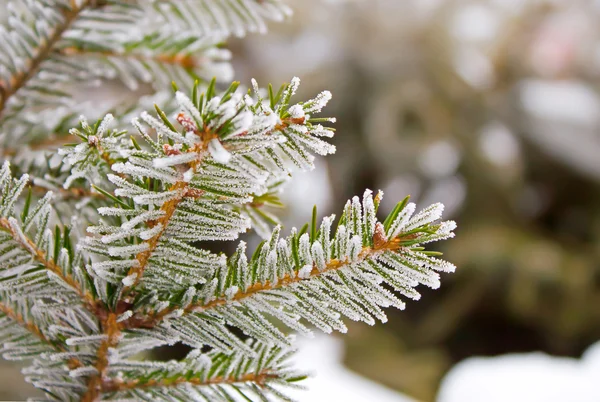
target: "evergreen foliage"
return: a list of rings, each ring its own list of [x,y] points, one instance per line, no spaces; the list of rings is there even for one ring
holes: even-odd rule
[[[29,0],[8,3],[8,28],[0,28],[0,144],[5,162],[0,172],[0,300],[2,351],[6,359],[29,361],[23,374],[51,400],[206,400],[213,401],[286,399],[285,390],[305,377],[287,364],[292,345],[291,332],[310,334],[312,327],[325,332],[346,331],[343,317],[372,324],[387,321],[383,307],[405,308],[398,296],[418,300],[417,284],[438,288],[440,272],[451,272],[455,268],[422,245],[453,236],[454,221],[440,222],[443,206],[437,203],[415,214],[415,205],[405,199],[381,222],[376,216],[383,194],[367,192],[347,202],[337,222],[332,214],[319,224],[316,208],[311,222],[285,236],[276,217],[263,209],[265,205],[280,206],[278,194],[294,170],[313,170],[314,155],[332,154],[333,118],[317,117],[332,96],[327,90],[304,102],[292,101],[301,80],[294,78],[277,91],[260,89],[254,80],[249,91],[234,83],[222,91],[219,82],[228,79],[227,51],[220,46],[226,36],[265,31],[265,20],[281,20],[290,10],[277,0],[181,0]],[[116,78],[131,89],[147,81],[160,93],[178,81],[170,100],[161,94],[162,105],[147,109],[144,101],[107,110],[98,104],[83,105],[74,98],[79,87]],[[198,247],[202,241],[233,241],[252,228],[265,240],[249,255],[242,240],[233,255],[217,254]],[[183,361],[159,362],[140,358],[141,354],[161,345],[187,344],[192,350]],[[83,111],[100,118],[92,125],[82,116],[77,127],[70,130],[74,144],[64,142],[63,133]],[[28,144],[15,150],[14,143]]]

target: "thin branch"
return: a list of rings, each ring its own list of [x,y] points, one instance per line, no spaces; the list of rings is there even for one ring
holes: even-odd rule
[[[328,262],[324,269],[320,270],[314,264],[309,277],[291,276],[287,274],[273,285],[269,280],[265,283],[259,282],[254,284],[244,291],[239,291],[230,299],[217,299],[203,305],[191,304],[183,310],[187,313],[209,310],[222,305],[245,299],[261,292],[285,287],[301,281],[310,280],[329,272],[341,269],[351,264],[356,264],[362,262],[367,258],[380,252],[386,250],[392,251],[400,248],[401,240],[395,239],[379,248],[363,247],[356,260],[345,260],[333,259]]]
[[[25,86],[30,79],[35,76],[41,65],[50,55],[55,45],[59,42],[63,35],[70,27],[83,10],[94,3],[93,0],[83,0],[79,6],[76,1],[71,1],[71,8],[62,12],[63,22],[54,28],[54,29],[48,37],[36,50],[32,58],[28,60],[27,67],[21,70],[11,77],[8,83],[0,81],[0,118],[10,98],[16,94],[21,88]]]
[[[189,183],[184,181],[179,181],[171,186],[168,191],[178,191],[179,195],[175,198],[164,203],[160,209],[165,213],[162,217],[154,222],[154,226],[160,224],[162,228],[155,236],[148,241],[149,246],[147,250],[136,255],[139,264],[128,271],[128,276],[134,276],[134,283],[130,286],[125,286],[122,290],[120,299],[124,299],[128,292],[139,283],[146,268],[150,258],[155,250],[180,202],[186,197]],[[191,163],[191,169],[195,172],[203,156],[207,151],[210,138],[214,134],[206,132],[200,145],[191,149],[189,152],[195,152],[199,154],[199,158],[195,161]]]
[[[258,373],[250,373],[242,375],[238,377],[234,376],[224,377],[220,376],[207,379],[178,377],[169,379],[155,380],[151,379],[145,382],[140,382],[139,380],[123,381],[113,380],[104,384],[102,388],[102,392],[116,392],[137,389],[164,387],[174,387],[185,384],[189,384],[195,386],[205,386],[219,384],[232,384],[252,382],[261,387],[265,385],[268,380],[280,378],[274,374],[270,374],[268,370],[263,370]]]
[[[356,264],[372,256],[379,254],[384,251],[396,251],[402,249],[404,241],[412,240],[413,234],[404,237],[400,236],[394,239],[387,241],[378,243],[377,238],[373,247],[363,247],[357,259],[352,261],[346,260],[333,259],[328,262],[324,269],[320,270],[314,265],[309,277],[291,276],[287,274],[273,285],[270,281],[263,282],[257,282],[244,291],[239,291],[231,298],[219,298],[205,304],[190,304],[184,310],[184,314],[206,311],[230,303],[248,298],[258,293],[265,291],[282,288],[303,281],[313,279],[328,272],[341,269],[351,264]],[[175,310],[177,310],[177,305],[172,307],[166,308],[155,314],[151,314],[144,317],[134,316],[120,323],[123,328],[152,328],[158,325],[164,318]]]
[[[239,291],[230,299],[217,299],[203,305],[195,304],[191,304],[183,310],[187,313],[198,311],[204,311],[236,301],[242,300],[264,291],[282,288],[301,281],[310,280],[329,272],[341,269],[351,264],[357,264],[374,255],[379,254],[383,251],[397,251],[402,247],[403,241],[408,240],[407,238],[398,237],[377,247],[363,247],[359,254],[357,259],[352,261],[346,260],[333,259],[328,262],[324,269],[320,270],[314,265],[309,277],[291,276],[287,274],[276,283],[272,284],[269,280],[265,283],[259,282],[254,284],[244,291]]]
[[[0,302],[0,312],[14,321],[20,326],[31,333],[44,343],[47,344],[59,352],[67,352],[67,349],[60,345],[53,342],[45,336],[39,327],[34,322],[24,319],[22,315],[18,313],[12,308],[4,303]],[[71,358],[68,363],[69,368],[73,369],[84,366],[82,362],[75,358]]]
[[[154,224],[161,224],[163,229],[148,241],[149,247],[146,251],[139,253],[136,257],[139,263],[136,267],[132,267],[128,272],[127,276],[133,276],[134,280],[132,286],[125,286],[121,292],[121,299],[125,299],[125,297],[129,292],[133,288],[139,283],[146,268],[149,260],[152,254],[155,250],[163,234],[179,203],[188,195],[189,183],[184,181],[180,181],[172,185],[168,191],[178,191],[179,195],[175,198],[163,204],[160,209],[165,213],[162,218],[155,221]],[[195,173],[202,160],[203,155],[208,151],[208,144],[210,140],[218,137],[206,127],[202,132],[199,129],[197,133],[201,138],[201,142],[195,147],[191,148],[188,152],[195,152],[200,155],[196,160],[190,163],[191,170]],[[304,117],[300,118],[289,118],[276,125],[269,134],[283,129],[290,124],[300,124],[304,122]]]
[[[98,373],[89,377],[87,385],[87,390],[80,400],[83,402],[92,402],[96,401],[103,391],[102,386],[107,369],[109,365],[109,350],[116,347],[118,344],[121,336],[121,332],[117,322],[117,315],[114,313],[109,313],[106,318],[102,323],[103,334],[107,336],[100,345],[97,351],[95,367]]]
[[[62,268],[55,263],[52,259],[48,259],[44,251],[38,248],[36,244],[29,238],[24,238],[15,232],[8,219],[4,217],[0,217],[0,228],[7,230],[12,235],[13,239],[19,243],[23,248],[31,253],[34,260],[43,265],[44,267],[58,276],[71,287],[84,302],[84,304],[92,313],[96,314],[101,307],[98,304],[92,294],[83,290],[78,282],[69,274],[65,274]]]
[[[0,312],[9,317],[19,325],[25,329],[30,332],[38,338],[43,342],[52,345],[52,342],[45,336],[41,330],[36,324],[31,321],[24,319],[22,315],[16,312],[9,306],[1,302],[0,303]]]

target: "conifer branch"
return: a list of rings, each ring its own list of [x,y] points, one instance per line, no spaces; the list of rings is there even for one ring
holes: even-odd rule
[[[76,280],[69,274],[65,274],[63,269],[54,262],[53,259],[48,259],[45,252],[37,247],[35,243],[30,239],[15,232],[13,227],[8,219],[4,217],[0,217],[0,227],[11,234],[12,238],[31,254],[34,259],[48,270],[55,274],[59,277],[73,289],[81,299],[86,307],[93,313],[96,313],[101,308],[94,296],[88,292],[84,291]]]
[[[164,212],[163,216],[154,222],[152,226],[160,224],[162,229],[152,238],[148,242],[149,246],[147,250],[139,253],[136,257],[139,264],[130,268],[127,275],[128,277],[135,278],[130,286],[124,286],[121,292],[121,298],[124,299],[131,289],[135,287],[141,280],[148,262],[159,243],[162,236],[166,230],[168,225],[180,202],[186,197],[191,195],[197,198],[201,195],[197,191],[189,192],[189,183],[185,181],[178,181],[171,186],[168,190],[170,192],[175,191],[179,194],[174,198],[166,202],[161,206],[160,210]],[[218,138],[217,134],[211,131],[209,127],[204,127],[201,131],[196,128],[195,133],[199,135],[201,140],[199,144],[189,149],[186,153],[194,153],[198,154],[197,158],[189,164],[192,173],[196,173],[198,167],[201,163],[204,156],[208,151],[209,144],[211,140]],[[300,118],[288,117],[279,123],[265,135],[270,135],[274,132],[284,130],[292,124],[301,124],[305,121],[304,117]]]
[[[184,309],[185,313],[206,311],[225,304],[245,299],[261,292],[276,289],[283,288],[297,282],[309,280],[313,279],[331,271],[339,270],[351,264],[357,264],[383,251],[397,251],[401,248],[404,238],[400,237],[387,242],[379,247],[363,247],[361,250],[357,259],[352,261],[346,260],[333,259],[326,264],[325,268],[321,270],[314,264],[312,269],[308,275],[304,277],[286,275],[275,284],[268,281],[264,283],[260,282],[255,283],[249,287],[246,291],[238,291],[233,297],[214,300],[206,304],[190,305]],[[296,267],[297,271],[301,267]]]
[[[229,70],[228,53],[215,43],[231,35],[265,31],[267,20],[280,20],[291,12],[280,0],[184,1],[28,0],[9,9],[8,30],[0,30],[7,54],[0,57],[0,113],[3,141],[19,172],[30,170],[19,179],[13,179],[8,161],[0,172],[0,260],[3,321],[11,326],[2,333],[7,357],[32,361],[27,380],[56,400],[144,399],[153,400],[205,399],[210,401],[275,397],[287,400],[278,388],[306,378],[289,367],[291,338],[271,322],[271,316],[290,329],[306,334],[308,323],[326,332],[345,329],[343,317],[372,323],[386,320],[383,308],[405,306],[390,290],[408,298],[418,298],[417,285],[439,286],[439,271],[451,271],[454,267],[420,245],[453,236],[453,222],[440,222],[442,206],[432,206],[411,218],[415,205],[399,206],[383,224],[375,220],[379,200],[366,191],[362,206],[357,197],[347,204],[332,239],[330,216],[317,228],[315,211],[312,225],[281,238],[277,219],[259,207],[280,205],[277,192],[295,168],[312,170],[315,155],[332,154],[336,148],[327,141],[336,131],[327,125],[336,119],[316,116],[332,97],[328,90],[305,102],[289,103],[301,80],[295,77],[281,88],[261,90],[253,79],[251,92],[240,90],[237,82],[219,94],[215,86]],[[91,126],[82,117],[81,128],[69,131],[83,141],[60,149],[62,165],[36,158],[33,170],[26,151],[56,146],[64,138],[40,141],[42,132],[56,133],[86,109],[73,98],[72,84],[99,82],[112,77],[133,88],[140,82],[151,82],[158,91],[178,81],[218,70],[217,76],[203,91],[197,82],[190,97],[176,89],[174,102],[181,108],[175,122],[170,121],[171,104],[153,116],[145,111],[132,121],[140,136],[110,129],[112,114]],[[58,216],[52,212],[52,196],[20,198],[31,175],[41,178],[32,188],[37,193],[54,186],[62,200],[96,196],[107,202],[79,202],[72,228],[56,226]],[[197,247],[198,242],[234,239],[254,228],[265,240],[248,261],[244,241],[231,257]],[[157,346],[180,342],[194,349],[181,361],[140,361],[134,357]],[[121,121],[139,112],[132,107],[118,116]],[[31,142],[22,152],[16,144]]]
[[[149,246],[147,250],[136,255],[136,259],[139,263],[139,265],[131,267],[127,276],[134,277],[133,285],[129,286],[125,286],[121,292],[121,298],[124,299],[128,292],[138,284],[142,277],[149,260],[159,243],[159,242],[176,210],[178,205],[188,194],[188,183],[184,181],[178,181],[169,188],[169,191],[178,191],[178,196],[162,205],[160,209],[165,214],[155,222],[153,226],[160,224],[162,228],[155,236],[148,241]],[[191,170],[195,173],[197,168],[208,148],[209,141],[214,138],[214,134],[207,129],[203,131],[200,144],[196,147],[191,148],[188,152],[195,153],[199,155],[197,159],[191,163]]]
[[[273,284],[269,281],[264,282],[260,281],[253,284],[244,291],[239,291],[229,298],[221,298],[213,300],[205,304],[200,303],[196,304],[190,304],[183,309],[184,314],[196,312],[204,312],[226,304],[242,300],[253,296],[259,293],[270,290],[284,288],[292,284],[303,281],[314,279],[326,273],[344,268],[351,264],[357,264],[384,251],[399,251],[403,246],[403,242],[414,238],[415,236],[411,234],[386,241],[380,240],[376,231],[373,247],[363,247],[359,253],[358,258],[354,261],[334,259],[330,260],[323,269],[319,269],[314,263],[310,274],[302,277],[298,275],[294,276],[286,275]],[[178,307],[174,306],[165,309],[155,314],[150,314],[143,318],[133,316],[129,319],[121,323],[121,327],[129,329],[134,328],[152,328],[156,326],[166,317],[175,311]],[[298,271],[301,267],[296,267],[294,271]]]
[[[87,389],[80,400],[83,402],[95,402],[102,392],[102,384],[104,380],[106,371],[109,365],[109,357],[110,349],[115,348],[119,343],[121,335],[120,329],[117,323],[117,315],[113,313],[109,313],[106,318],[102,323],[102,331],[106,338],[101,343],[97,351],[95,368],[97,373],[89,377],[87,384]]]
[[[178,191],[180,195],[162,205],[160,210],[164,212],[163,217],[158,219],[153,225],[162,225],[162,230],[151,239],[148,242],[149,246],[147,250],[137,254],[136,259],[139,263],[139,265],[131,267],[128,272],[127,276],[135,278],[131,286],[125,286],[122,291],[122,297],[125,297],[129,291],[139,283],[150,258],[152,254],[155,250],[164,232],[178,205],[184,197],[184,193],[187,183],[183,182],[178,182],[169,188],[169,191]]]
[[[65,352],[68,350],[62,346],[52,341],[44,335],[39,326],[32,321],[25,320],[22,315],[18,313],[12,308],[0,300],[0,312],[11,319],[23,328],[35,336],[44,343],[50,346],[59,352]],[[68,362],[69,369],[74,369],[83,366],[83,363],[79,360],[75,358],[70,358]]]
[[[426,250],[422,245],[454,236],[455,222],[449,221],[439,222],[443,211],[442,204],[434,204],[414,214],[416,206],[407,199],[399,203],[382,224],[376,220],[376,213],[382,193],[373,198],[371,190],[366,190],[361,203],[358,197],[348,201],[340,218],[334,237],[330,237],[334,216],[325,217],[321,225],[317,226],[315,210],[311,225],[306,225],[299,233],[295,228],[287,238],[280,238],[280,226],[274,229],[271,236],[260,245],[248,262],[244,241],[239,244],[237,251],[228,258],[227,265],[219,268],[194,297],[180,296],[130,315],[122,324],[124,328],[153,328],[165,321],[160,327],[194,347],[210,346],[223,350],[239,348],[242,354],[245,346],[229,335],[224,325],[231,324],[241,329],[248,336],[263,339],[283,347],[288,344],[284,333],[269,323],[268,316],[275,317],[289,328],[300,333],[311,333],[304,323],[310,323],[327,333],[335,330],[346,332],[347,328],[341,316],[374,324],[376,318],[385,323],[387,318],[382,308],[393,307],[403,309],[406,305],[384,285],[389,286],[401,295],[416,300],[421,296],[415,289],[420,283],[435,289],[440,286],[439,272],[454,272],[455,266],[437,257],[440,253]],[[216,317],[224,317],[221,321],[213,322]]]
[[[34,335],[38,338],[43,342],[54,346],[52,342],[46,337],[38,326],[34,322],[24,319],[23,316],[15,311],[9,306],[1,301],[0,302],[0,311],[6,316],[10,318],[14,321],[19,325]]]
[[[33,57],[29,59],[27,68],[19,71],[10,78],[8,82],[0,81],[0,117],[2,117],[3,112],[9,99],[17,93],[21,88],[25,86],[30,79],[35,76],[41,64],[48,59],[54,49],[55,45],[59,42],[63,35],[71,26],[83,10],[95,3],[91,0],[83,0],[79,6],[77,1],[72,0],[70,9],[61,10],[63,19],[62,23],[56,26],[45,42],[38,47]]]

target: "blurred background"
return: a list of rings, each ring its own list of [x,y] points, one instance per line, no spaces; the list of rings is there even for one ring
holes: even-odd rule
[[[456,274],[443,276],[442,288],[434,292],[423,288],[420,302],[408,302],[406,311],[388,311],[389,323],[372,327],[351,322],[347,336],[302,340],[298,363],[317,371],[318,378],[308,383],[313,391],[295,396],[302,401],[397,401],[414,400],[447,402],[484,401],[600,401],[600,390],[593,386],[600,376],[600,318],[600,24],[600,0],[306,0],[293,2],[295,17],[283,24],[270,24],[270,33],[230,41],[236,78],[246,84],[252,76],[260,82],[281,83],[296,75],[302,78],[299,100],[329,88],[335,96],[326,111],[337,118],[334,156],[319,160],[317,171],[295,176],[282,196],[289,206],[283,213],[287,229],[308,220],[314,203],[322,214],[337,212],[348,198],[369,188],[383,190],[382,216],[409,193],[419,206],[439,201],[446,205],[446,217],[458,221],[457,238],[443,243],[444,257],[458,266]],[[0,374],[0,389],[15,389],[8,381],[17,377]],[[31,395],[28,391],[6,394],[11,399]]]
[[[588,360],[577,360],[600,336],[600,28],[600,0],[370,0],[340,1],[306,0],[294,3],[295,15],[289,23],[272,25],[267,36],[252,36],[232,44],[237,79],[279,82],[298,74],[303,80],[301,98],[328,87],[334,95],[327,111],[338,118],[335,155],[322,160],[322,169],[295,178],[284,194],[291,206],[286,222],[297,225],[308,219],[313,202],[318,204],[322,213],[336,212],[348,198],[368,188],[384,190],[383,214],[409,193],[419,205],[440,201],[447,206],[446,216],[458,222],[457,238],[443,243],[444,256],[458,266],[456,274],[444,276],[441,290],[422,289],[423,297],[419,302],[409,302],[406,311],[389,311],[389,323],[372,327],[355,323],[343,338],[342,362],[352,371],[422,401],[505,400],[600,400],[600,390],[576,393],[588,373],[582,368]],[[539,393],[509,399],[511,385],[519,378]],[[507,378],[501,374],[505,359],[464,359],[530,352],[547,353],[515,356]],[[481,394],[487,386],[496,388],[498,395]]]

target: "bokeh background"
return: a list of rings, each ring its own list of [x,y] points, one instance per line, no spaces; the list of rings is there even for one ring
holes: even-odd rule
[[[423,290],[420,302],[408,302],[406,312],[389,311],[389,323],[372,327],[351,322],[349,333],[334,340],[319,338],[302,342],[300,361],[319,370],[318,390],[330,390],[330,394],[297,394],[299,399],[309,401],[414,400],[450,402],[510,400],[519,401],[600,401],[600,390],[592,385],[600,378],[600,349],[591,346],[600,339],[600,6],[599,0],[305,0],[293,2],[295,17],[283,24],[270,24],[270,33],[231,41],[236,80],[280,83],[298,74],[303,80],[299,98],[310,96],[327,87],[335,95],[327,110],[337,118],[336,155],[320,160],[316,171],[294,177],[283,196],[289,207],[282,211],[287,228],[304,223],[317,203],[322,214],[337,212],[346,199],[369,188],[386,192],[381,208],[385,214],[408,193],[420,205],[441,201],[446,205],[446,216],[459,222],[456,238],[441,245],[447,259],[459,266],[455,274],[445,276],[438,291]],[[3,363],[0,376],[0,397],[17,399],[31,394],[13,385],[21,375]],[[340,395],[356,386],[363,390]]]
[[[288,223],[306,221],[312,203],[320,204],[322,212],[335,212],[346,200],[366,187],[385,191],[382,212],[387,212],[408,193],[420,204],[441,201],[447,206],[447,216],[459,223],[456,238],[443,244],[444,255],[458,266],[457,274],[445,276],[440,291],[423,290],[422,300],[409,303],[405,312],[389,311],[389,323],[373,327],[355,323],[342,339],[345,345],[344,364],[353,371],[420,400],[435,400],[442,379],[456,364],[473,356],[491,356],[538,351],[554,356],[579,358],[600,336],[600,96],[600,0],[374,0],[337,1],[305,0],[294,4],[296,15],[289,24],[273,25],[268,35],[246,38],[233,46],[236,75],[244,81],[250,77],[276,82],[298,75],[303,79],[302,95],[309,95],[326,86],[334,95],[329,112],[337,117],[336,154],[323,160],[323,168],[294,181],[287,190],[293,202]],[[513,372],[522,372],[525,364],[517,359]],[[563,361],[548,359],[546,366]],[[552,377],[545,378],[552,390]],[[589,400],[600,400],[598,392]],[[479,400],[493,400],[480,394]]]

